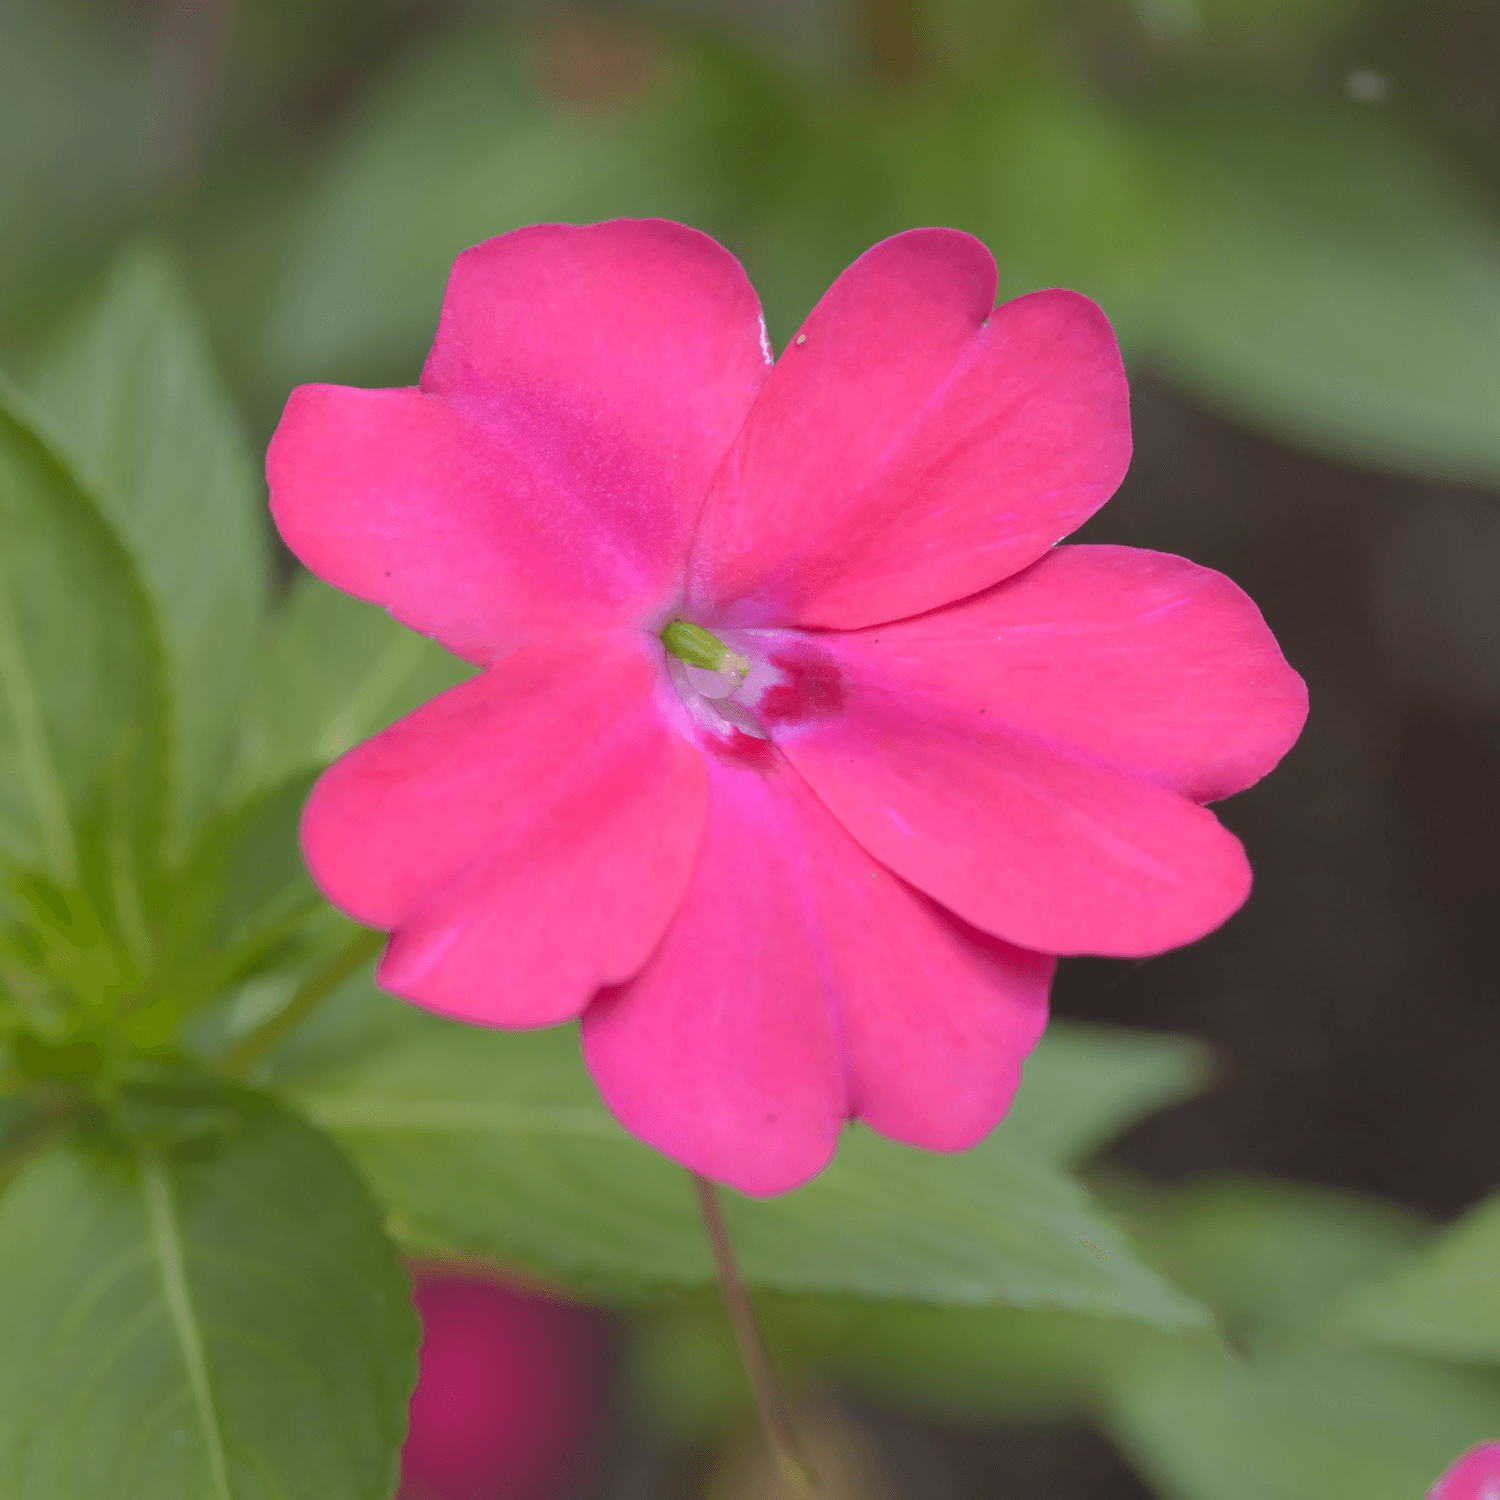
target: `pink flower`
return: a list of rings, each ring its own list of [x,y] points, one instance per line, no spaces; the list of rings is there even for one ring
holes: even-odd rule
[[[574,1490],[602,1425],[608,1389],[610,1329],[599,1312],[511,1290],[463,1268],[432,1265],[415,1268],[414,1300],[423,1320],[420,1377],[411,1403],[409,1431],[402,1455],[402,1500],[546,1500]]]
[[[1500,1440],[1482,1443],[1468,1450],[1444,1473],[1430,1492],[1427,1500],[1500,1500]]]
[[[485,1025],[532,1028],[581,1016],[584,1057],[607,1103],[628,1128],[689,1167],[754,1194],[790,1189],[828,1162],[846,1119],[932,1150],[968,1148],[1003,1116],[1044,1022],[1054,954],[1146,955],[1198,938],[1242,904],[1251,879],[1242,847],[1202,806],[1261,778],[1295,740],[1306,696],[1252,603],[1228,579],[1166,554],[1055,543],[1106,502],[1129,463],[1128,392],[1110,326],[1092,302],[1067,291],[1036,292],[992,311],[997,273],[983,245],[954,230],[913,230],[877,245],[839,278],[774,367],[757,300],[736,260],[703,234],[656,220],[588,226],[538,226],[493,239],[458,258],[420,388],[373,391],[307,386],[293,393],[268,457],[273,509],[286,543],[315,572],[487,669],[347,755],[318,782],[303,819],[305,856],[328,897],[361,922],[393,931],[380,983],[431,1010]]]

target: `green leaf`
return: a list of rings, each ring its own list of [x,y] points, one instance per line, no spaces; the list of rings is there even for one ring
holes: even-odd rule
[[[285,1115],[246,1109],[246,1119],[214,1150],[129,1158],[68,1144],[30,1162],[0,1203],[0,1491],[13,1500],[384,1500],[394,1487],[419,1334],[405,1276],[361,1186],[338,1152],[315,1131]]]
[[[305,869],[297,839],[299,816],[313,777],[306,771],[255,796],[240,807],[215,819],[197,842],[161,913],[158,962],[142,1002],[152,1014],[141,1016],[148,1027],[161,1015],[163,1036],[174,1034],[176,1021],[222,994],[227,987],[257,968],[270,951],[300,932],[309,917],[327,911]]]
[[[1195,1096],[1207,1086],[1210,1077],[1209,1056],[1203,1045],[1190,1038],[1120,1028],[1053,1021],[1024,1067],[1024,1081],[1004,1125],[1008,1131],[1023,1133],[1047,1158],[1066,1165],[1081,1163],[1142,1118]]]
[[[1169,1190],[1106,1178],[1095,1187],[1120,1214],[1143,1254],[1174,1282],[1212,1306],[1235,1337],[1256,1347],[1274,1346],[1319,1330],[1327,1313],[1348,1288],[1376,1275],[1405,1258],[1430,1233],[1421,1218],[1395,1205],[1331,1189],[1235,1174],[1215,1174]]]
[[[239,782],[248,788],[265,787],[310,768],[320,768],[354,745],[477,670],[394,620],[378,607],[356,600],[303,573],[297,577],[271,624],[252,695],[245,709]]]
[[[541,88],[540,74],[567,70],[568,58],[538,56],[538,45],[511,26],[485,26],[448,35],[380,81],[327,160],[290,256],[281,294],[268,325],[264,356],[267,368],[297,378],[411,381],[431,340],[449,270],[457,253],[496,234],[537,221],[588,222],[630,213],[702,222],[703,181],[686,162],[695,148],[699,94],[690,61],[681,56],[642,57],[640,87],[622,103],[564,104]],[[629,70],[634,38],[615,48]]]
[[[1157,368],[1190,393],[1280,437],[1344,459],[1456,480],[1493,483],[1500,478],[1500,229],[1493,201],[1362,105],[1316,107],[1228,92],[1209,100],[1183,101],[1154,115],[1148,135],[1169,201],[1167,232],[1159,258],[1152,359]]]
[[[762,1320],[791,1356],[880,1400],[956,1418],[1064,1419],[1100,1405],[1176,1360],[1192,1357],[1216,1380],[1226,1349],[1215,1336],[1194,1331],[1172,1337],[1137,1322],[1060,1312],[898,1306],[876,1310],[858,1303],[793,1301],[766,1308]],[[1102,1196],[1117,1207],[1140,1253],[1184,1290],[1210,1303],[1230,1336],[1256,1360],[1334,1330],[1325,1316],[1347,1287],[1402,1258],[1428,1233],[1420,1220],[1396,1206],[1305,1185],[1243,1177],[1211,1177],[1177,1189],[1106,1177]]]
[[[1148,326],[1154,268],[1161,252],[1160,193],[1133,124],[1117,111],[1050,73],[1009,76],[1004,88],[984,87],[966,98],[920,97],[902,105],[881,96],[871,102],[868,131],[886,162],[894,211],[885,233],[924,223],[949,225],[975,233],[996,256],[1001,301],[1041,288],[1065,286],[1098,300],[1126,347],[1139,343]]]
[[[496,1256],[577,1284],[627,1293],[708,1284],[713,1274],[686,1173],[628,1135],[605,1110],[581,1063],[573,1028],[511,1034],[465,1027],[404,1007],[360,980],[284,1054],[277,1079],[311,1116],[343,1140],[388,1208],[397,1233],[416,1248]],[[846,1134],[834,1163],[805,1188],[768,1202],[726,1194],[725,1209],[748,1281],[764,1288],[979,1305],[993,1303],[1112,1312],[1173,1327],[1203,1322],[1202,1310],[1141,1266],[1080,1189],[1044,1160],[1022,1135],[1002,1128],[971,1152],[947,1157],[901,1147],[857,1127]]]
[[[648,1311],[641,1311],[630,1319],[624,1384],[636,1413],[679,1445],[710,1443],[743,1417],[750,1398],[744,1367],[721,1301],[706,1293],[693,1297],[679,1297]],[[777,1370],[785,1383],[792,1373],[782,1350],[778,1349]]]
[[[829,1292],[977,1305],[999,1302],[1023,1308],[1061,1308],[1116,1313],[1175,1328],[1205,1322],[1201,1308],[1140,1266],[1120,1233],[1075,1184],[1036,1157],[1001,1127],[979,1146],[959,1155],[933,1154],[890,1143],[861,1128],[847,1131],[835,1162],[808,1187],[765,1204],[738,1199],[726,1210],[746,1267],[756,1283],[781,1290]]]
[[[1001,299],[1041,288],[1063,285],[1099,301],[1122,343],[1133,347],[1145,334],[1150,308],[1149,277],[1162,251],[1159,194],[1135,130],[1117,113],[1081,90],[1039,79],[988,92],[974,122],[978,164],[976,200],[980,207],[979,233],[997,256]]]
[[[1340,1320],[1340,1326],[1372,1340],[1431,1357],[1500,1363],[1500,1194],[1485,1200],[1387,1277],[1352,1294]]]
[[[94,865],[121,924],[138,927],[157,840],[164,752],[158,654],[149,612],[126,557],[72,474],[39,436],[16,399],[0,388],[0,712],[0,860],[44,876],[57,887],[77,888]]]
[[[0,137],[6,144],[0,163],[0,327],[8,328],[31,317],[38,287],[69,270],[149,187],[148,138],[153,109],[151,19],[118,8],[60,4],[53,0],[0,0]]]
[[[173,713],[172,844],[178,849],[222,794],[240,702],[246,692],[265,603],[267,564],[259,480],[237,417],[217,378],[204,335],[176,272],[158,249],[140,244],[120,257],[102,297],[53,346],[34,377],[33,396],[50,418],[135,564],[162,628]]]
[[[706,76],[713,90],[714,108],[703,121],[705,159],[714,178],[727,188],[724,205],[691,222],[715,235],[741,259],[762,302],[772,347],[783,347],[838,275],[874,242],[924,219],[910,200],[898,202],[891,183],[903,164],[920,157],[924,188],[935,175],[940,179],[922,198],[951,204],[963,192],[942,191],[954,181],[969,182],[950,161],[945,139],[936,155],[922,153],[930,133],[943,134],[920,104],[901,108],[886,90],[874,96],[835,85],[806,89],[762,61],[726,50],[707,59]]]
[[[873,1401],[956,1421],[1026,1421],[1074,1419],[1096,1407],[1101,1395],[1126,1378],[1139,1361],[1181,1341],[1213,1348],[1215,1335],[1202,1329],[1161,1330],[1139,1320],[1093,1314],[995,1307],[961,1308],[835,1299],[779,1298],[759,1304],[760,1320],[780,1362],[827,1377]]]
[[[1359,1351],[1311,1349],[1246,1362],[1209,1356],[1164,1358],[1150,1366],[1135,1365],[1119,1384],[1109,1424],[1111,1432],[1163,1500],[1407,1500],[1424,1493],[1462,1450],[1500,1431],[1500,1381]]]
[[[1112,1367],[1095,1395],[1109,1413],[1110,1430],[1165,1500],[1250,1500],[1272,1495],[1292,1500],[1372,1500],[1423,1494],[1456,1454],[1500,1425],[1500,1380],[1351,1348],[1331,1314],[1345,1289],[1399,1260],[1428,1233],[1420,1220],[1393,1205],[1303,1185],[1238,1177],[1213,1177],[1173,1190],[1134,1185],[1105,1192],[1121,1209],[1145,1255],[1181,1285],[1212,1303],[1243,1352],[1240,1357],[1160,1340],[1138,1345],[1138,1357]]]

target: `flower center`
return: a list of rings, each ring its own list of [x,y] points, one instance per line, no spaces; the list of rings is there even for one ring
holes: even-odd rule
[[[752,671],[751,657],[735,651],[707,629],[687,621],[675,620],[663,629],[659,638],[669,655],[668,672],[692,719],[701,727],[720,737],[736,731],[761,740],[769,737],[757,718],[735,697]]]
[[[662,643],[671,654],[690,666],[712,672],[725,679],[727,685],[724,693],[709,696],[726,696],[738,688],[750,669],[749,657],[732,651],[709,631],[693,623],[677,620],[667,625],[661,634]]]

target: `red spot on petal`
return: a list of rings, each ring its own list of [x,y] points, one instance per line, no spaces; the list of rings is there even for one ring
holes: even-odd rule
[[[728,737],[704,736],[702,741],[706,749],[723,761],[747,769],[770,770],[778,760],[778,752],[770,740],[747,734],[735,728]]]
[[[835,717],[843,712],[848,696],[847,685],[837,663],[830,654],[809,643],[789,648],[771,657],[771,663],[785,675],[786,681],[766,690],[757,706],[758,717],[768,726],[803,722],[810,719]]]

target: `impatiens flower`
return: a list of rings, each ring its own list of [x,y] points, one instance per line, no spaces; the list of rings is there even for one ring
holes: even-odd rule
[[[1468,1450],[1443,1474],[1429,1494],[1428,1500],[1500,1500],[1500,1440],[1480,1444]]]
[[[608,1392],[610,1329],[601,1312],[513,1290],[462,1267],[431,1264],[414,1267],[414,1299],[423,1321],[420,1375],[411,1403],[409,1429],[402,1456],[402,1484],[398,1500],[553,1500],[576,1491],[603,1423]]]
[[[430,1010],[488,1026],[535,1027],[582,1017],[583,1056],[607,1103],[628,1129],[695,1170],[754,1194],[788,1190],[825,1165],[847,1120],[938,1151],[970,1147],[1003,1116],[1041,1029],[1056,954],[1147,955],[1201,937],[1244,902],[1251,876],[1242,847],[1204,807],[1265,775],[1300,732],[1306,695],[1252,603],[1228,579],[1173,556],[1108,546],[1055,547],[1115,491],[1130,459],[1127,388],[1109,323],[1085,297],[1045,290],[995,308],[996,268],[981,243],[953,230],[914,230],[878,244],[841,276],[774,363],[757,300],[737,261],[705,235],[657,220],[517,230],[459,257],[419,388],[367,391],[313,385],[294,392],[268,456],[273,511],[284,539],[311,570],[486,669],[342,758],[317,783],[302,824],[307,863],[329,899],[362,923],[392,931],[379,982]]]

